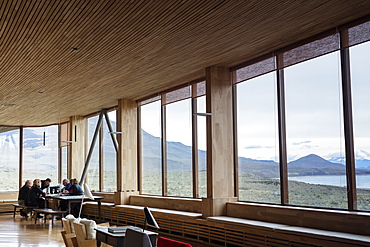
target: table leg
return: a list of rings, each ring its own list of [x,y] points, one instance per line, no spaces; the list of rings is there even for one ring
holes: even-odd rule
[[[69,199],[68,204],[68,214],[72,214],[71,209],[71,202]]]
[[[96,240],[97,245],[95,246],[100,247],[101,245],[101,241],[97,239]]]
[[[98,206],[99,220],[100,224],[102,222],[101,213],[101,200],[98,201]]]

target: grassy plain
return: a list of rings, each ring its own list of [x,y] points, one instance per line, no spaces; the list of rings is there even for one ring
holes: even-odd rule
[[[346,187],[310,184],[302,182],[293,181],[289,181],[289,204],[293,205],[326,208],[347,209],[347,191]],[[239,173],[239,200],[244,201],[268,203],[280,204],[280,182],[278,179],[258,178],[252,177],[245,173]],[[191,172],[168,172],[168,196],[192,197]],[[160,195],[162,194],[161,172],[149,171],[144,171],[143,184],[143,194]],[[358,209],[370,211],[370,189],[357,189]],[[200,197],[205,197],[206,193],[205,170],[199,173],[199,185]]]

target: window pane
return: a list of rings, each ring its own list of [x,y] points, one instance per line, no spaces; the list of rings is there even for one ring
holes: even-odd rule
[[[52,180],[52,184],[58,184],[58,128],[57,124],[52,126],[44,127],[40,127],[24,128],[23,139],[23,172],[22,176],[23,180],[27,180],[42,179],[50,178]]]
[[[104,184],[103,191],[116,191],[116,166],[116,161],[117,153],[114,146],[109,130],[107,123],[104,121],[103,129],[104,133],[103,140],[103,147],[104,163],[103,161],[104,167]],[[108,113],[109,120],[110,120],[113,131],[116,131],[116,112],[115,110]],[[114,137],[116,138],[115,134]]]
[[[88,167],[87,176],[87,180],[86,178],[89,188],[93,191],[98,191],[100,190],[99,185],[99,137],[97,137],[97,140],[93,149],[92,155]],[[92,141],[96,127],[99,117],[100,116],[96,116],[94,117],[88,118],[88,147],[90,150]]]
[[[280,203],[280,189],[278,155],[277,135],[276,84],[275,73],[271,73],[237,84],[237,118],[239,178],[239,200],[275,203]]]
[[[62,166],[61,175],[62,179],[66,179],[68,176],[68,153],[69,147],[67,146],[61,147],[62,151],[61,149],[61,156],[62,154],[61,160],[62,164],[61,168]]]
[[[192,136],[191,105],[191,99],[187,99],[178,102],[166,105],[166,133],[167,141],[166,139],[167,147],[167,183],[168,195],[171,196],[192,197]]]
[[[357,198],[358,208],[360,210],[370,210],[370,127],[370,116],[369,112],[370,100],[369,96],[370,88],[369,74],[370,62],[370,42],[369,42],[350,48],[351,66],[352,97],[353,103],[353,113],[355,145],[356,173]]]
[[[347,208],[346,170],[343,159],[345,145],[343,135],[342,104],[340,74],[339,68],[340,64],[338,51],[290,67],[285,69],[286,107],[287,146],[288,156],[289,190],[289,204],[336,208]]]
[[[0,138],[0,143],[1,147],[0,149],[1,171],[4,177],[0,181],[0,192],[9,191],[19,191],[19,185],[18,181],[19,177],[19,149],[20,151],[19,141],[20,137],[19,136],[20,133],[19,128],[9,127],[1,127]],[[22,183],[26,180],[29,178],[24,177],[24,181]]]
[[[198,169],[199,193],[199,197],[206,197],[207,195],[207,189],[206,158],[206,149],[207,151],[206,144],[206,117],[202,116],[198,116],[197,118],[198,132]],[[200,113],[205,113],[206,111],[206,97],[204,96],[202,97],[197,98],[197,112]]]
[[[162,171],[161,138],[161,101],[157,101],[146,105],[141,106],[141,119],[142,141],[142,186],[142,193],[145,194],[158,195],[162,195]]]

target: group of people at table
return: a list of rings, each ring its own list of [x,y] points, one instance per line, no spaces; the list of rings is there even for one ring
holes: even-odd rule
[[[52,179],[48,178],[44,180],[36,179],[32,181],[30,180],[26,180],[24,186],[19,190],[18,199],[18,204],[20,205],[31,206],[41,208],[46,208],[45,197],[49,194],[48,189],[50,186],[51,180]],[[81,187],[78,183],[77,179],[63,179],[63,187],[61,190],[61,195],[83,195],[84,193]],[[62,201],[59,206],[60,211],[66,211],[68,206],[66,201]],[[27,211],[28,210],[24,209],[20,211],[21,216],[27,217]],[[43,217],[39,216],[41,218]]]

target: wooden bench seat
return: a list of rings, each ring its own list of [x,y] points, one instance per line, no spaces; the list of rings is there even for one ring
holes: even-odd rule
[[[40,213],[44,214],[44,223],[46,223],[46,218],[47,215],[51,215],[52,224],[53,226],[54,220],[54,216],[59,215],[61,216],[61,220],[62,218],[62,214],[66,213],[66,211],[59,211],[47,208],[43,208],[45,209],[34,209],[35,215],[35,225],[37,221],[37,217]]]
[[[329,241],[338,244],[335,246],[350,246],[354,245],[363,246],[370,246],[370,236],[347,233],[315,229],[311,228],[301,227],[260,221],[237,218],[226,216],[219,216],[215,217],[208,217],[207,220],[213,222],[224,224],[234,225],[240,227],[247,228],[255,230],[267,231],[272,232],[276,234],[286,234],[291,236],[295,236],[299,238],[307,237],[312,239],[317,239],[318,243],[325,241]]]
[[[203,214],[199,213],[190,212],[174,210],[167,209],[155,208],[149,207],[150,210],[153,214],[158,215],[160,214],[161,215],[165,217],[167,215],[182,217],[193,218],[201,218]],[[144,207],[143,206],[129,205],[117,205],[114,207],[118,208],[122,208],[134,210],[138,210],[143,211]]]
[[[30,206],[15,204],[13,204],[14,209],[13,216],[14,219],[17,211],[17,208],[23,209],[27,209],[27,212],[31,212],[31,217],[32,215],[33,210],[38,208],[38,206]]]

